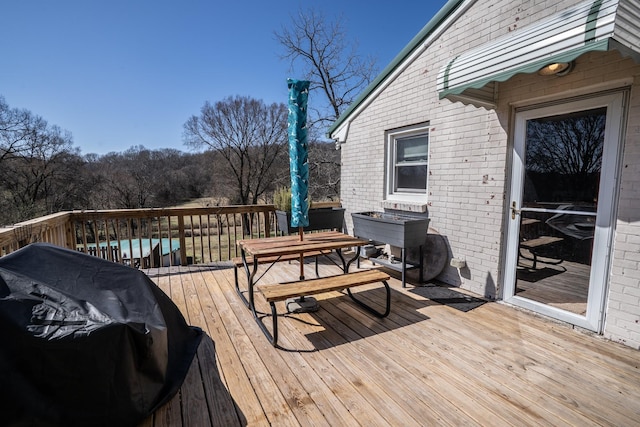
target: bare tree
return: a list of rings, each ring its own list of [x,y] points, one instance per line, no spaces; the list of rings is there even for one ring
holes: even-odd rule
[[[308,109],[308,121],[310,140],[323,141],[325,131],[345,110],[375,77],[377,70],[375,58],[359,56],[357,42],[349,39],[342,18],[330,24],[322,14],[312,9],[307,11],[301,9],[296,16],[291,16],[289,27],[282,27],[280,31],[273,34],[284,50],[283,58],[290,61],[292,71],[310,81],[310,95]],[[323,144],[311,144],[309,158],[311,173],[314,177],[312,181],[312,197],[319,199],[328,198],[333,199],[339,195],[340,177],[340,157],[338,153],[330,153]]]
[[[323,142],[311,142],[309,145],[309,192],[311,199],[316,201],[327,200],[338,200],[340,193],[340,152],[336,150],[333,143]]]
[[[11,156],[18,155],[23,151],[27,151],[32,144],[35,134],[46,126],[46,122],[41,118],[32,114],[30,111],[13,108],[10,108],[2,96],[0,96],[0,163]]]
[[[142,146],[133,146],[123,152],[113,152],[100,156],[91,154],[84,156],[84,167],[82,181],[87,183],[89,191],[82,207],[96,209],[136,208],[172,206],[193,199],[205,196],[211,185],[211,174],[206,167],[211,157],[209,153],[184,153],[174,149],[149,150]]]
[[[103,158],[102,178],[110,196],[109,202],[116,208],[140,208],[151,207],[152,203],[150,201],[157,180],[154,179],[154,174],[157,170],[158,165],[154,165],[151,159],[153,154],[143,146],[133,146],[122,153],[110,153]]]
[[[225,161],[218,163],[221,170],[216,170],[215,174],[225,183],[225,179],[232,179],[229,183],[236,191],[231,203],[248,204],[256,204],[266,192],[272,191],[285,174],[282,165],[288,163],[286,159],[288,110],[286,105],[282,103],[267,105],[261,100],[238,96],[227,98],[214,104],[205,103],[199,116],[193,116],[184,124],[184,144],[193,148],[209,147]]]
[[[566,190],[571,189],[571,198],[575,201],[580,200],[591,205],[597,198],[604,145],[604,138],[606,115],[605,109],[597,109],[589,111],[531,120],[527,124],[526,171],[532,185],[525,189],[525,201],[551,201],[556,202],[564,200],[568,197]]]
[[[110,153],[100,158],[96,165],[96,173],[105,190],[105,197],[100,202],[111,208],[136,208],[155,207],[160,205],[157,199],[159,194],[165,191],[165,185],[171,181],[172,176],[179,167],[172,160],[164,150],[150,150],[141,145],[132,147],[121,153]]]
[[[555,172],[567,175],[575,175],[584,177],[589,174],[600,171],[602,159],[606,114],[601,110],[593,110],[588,113],[582,112],[578,115],[561,116],[562,120],[556,118],[532,120],[528,122],[527,133],[528,148],[527,153],[527,169],[536,172]]]
[[[310,91],[323,93],[327,103],[310,102],[308,109],[314,115],[307,120],[311,126],[318,126],[322,131],[340,116],[343,111],[353,102],[358,95],[372,80],[376,72],[376,59],[363,57],[357,54],[357,42],[348,39],[341,17],[335,23],[328,23],[322,14],[313,10],[306,11],[300,10],[297,16],[291,17],[291,26],[282,28],[279,32],[275,32],[276,39],[284,48],[283,58],[290,60],[292,69],[298,72],[311,82]]]
[[[12,145],[12,151],[6,152],[0,170],[0,186],[1,196],[0,205],[4,205],[1,220],[15,222],[73,207],[75,201],[82,197],[79,190],[80,184],[76,178],[82,163],[77,149],[73,147],[71,134],[55,126],[51,126],[44,120],[27,112],[29,118],[28,131],[20,139],[20,143]]]

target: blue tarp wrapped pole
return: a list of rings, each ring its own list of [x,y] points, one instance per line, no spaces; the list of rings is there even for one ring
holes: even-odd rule
[[[309,89],[309,81],[288,79],[289,96],[288,115],[288,127],[290,162],[291,188],[292,199],[291,204],[291,227],[298,227],[302,239],[302,228],[309,225],[308,212],[309,208],[308,187],[309,181],[308,158],[307,123],[307,104]]]
[[[300,240],[303,240],[303,227],[309,225],[308,209],[309,209],[308,187],[309,181],[308,158],[307,123],[307,105],[310,81],[288,79],[289,96],[288,111],[288,128],[290,163],[291,189],[291,227],[298,227]],[[304,281],[304,256],[300,253],[300,279]]]

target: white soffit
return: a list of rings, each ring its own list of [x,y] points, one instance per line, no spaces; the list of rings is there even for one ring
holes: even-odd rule
[[[488,108],[495,108],[494,82],[504,82],[518,73],[534,73],[546,65],[556,62],[570,62],[586,52],[596,51],[619,50],[622,55],[631,56],[640,63],[640,0],[590,0],[580,3],[553,16],[522,28],[510,34],[463,53],[447,62],[438,73],[437,84],[440,99],[447,98],[451,100]]]

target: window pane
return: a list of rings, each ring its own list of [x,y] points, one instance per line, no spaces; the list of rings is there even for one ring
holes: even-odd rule
[[[411,166],[396,166],[396,190],[426,190],[427,176],[427,164]]]
[[[392,197],[396,194],[401,196],[406,196],[410,199],[414,196],[423,196],[426,192],[427,188],[429,141],[428,129],[426,124],[422,124],[391,133],[388,142],[388,161],[387,168],[388,180],[387,195]]]
[[[595,207],[598,193],[603,150],[606,114],[606,108],[541,118],[527,121],[526,150],[526,170],[523,202],[525,207],[534,207],[542,205],[551,206],[564,204]]]
[[[397,145],[397,162],[400,163],[404,162],[427,161],[428,149],[428,135],[421,135],[413,137],[397,139],[396,141]]]

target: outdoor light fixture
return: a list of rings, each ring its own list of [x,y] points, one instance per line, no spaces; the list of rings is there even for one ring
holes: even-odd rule
[[[571,72],[574,66],[574,61],[570,62],[561,62],[553,63],[549,64],[538,70],[538,74],[544,76],[551,75],[562,76],[566,75]]]

